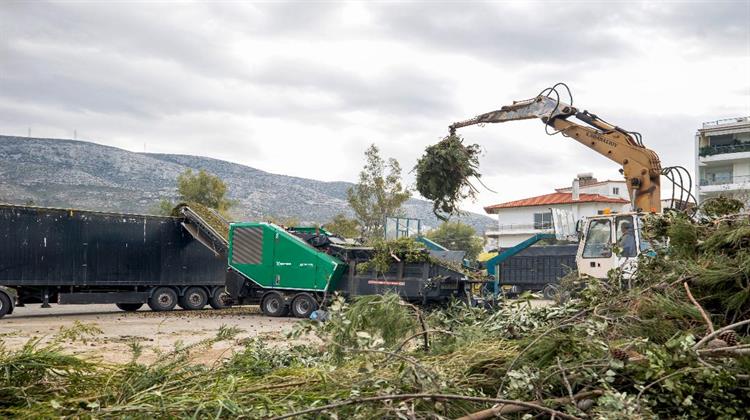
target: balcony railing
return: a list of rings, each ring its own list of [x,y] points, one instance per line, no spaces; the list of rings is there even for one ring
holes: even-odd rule
[[[554,228],[552,222],[542,222],[544,223],[520,224],[507,224],[499,225],[498,231],[502,232],[503,231],[526,230],[549,230]]]
[[[750,152],[750,143],[743,143],[739,144],[717,146],[709,146],[701,147],[699,151],[699,156],[702,157],[710,156],[720,154],[733,153],[746,152]]]
[[[716,127],[724,125],[746,122],[750,121],[750,117],[738,117],[736,118],[730,118],[717,120],[715,121],[705,122],[702,124],[703,128],[707,128]]]
[[[750,183],[750,175],[744,175],[740,176],[735,176],[717,177],[713,179],[700,179],[700,185],[703,186],[726,185],[731,184],[739,184]]]

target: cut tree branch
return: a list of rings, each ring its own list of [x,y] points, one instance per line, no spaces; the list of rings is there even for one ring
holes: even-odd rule
[[[750,324],[750,319],[749,319],[731,324],[721,328],[709,334],[704,337],[693,346],[693,349],[698,349],[714,338],[720,334],[725,331],[732,330],[744,325]]]
[[[512,405],[522,407],[531,410],[535,410],[545,412],[554,417],[569,420],[582,420],[581,418],[530,402],[504,399],[483,397],[478,397],[449,394],[437,394],[421,393],[419,394],[407,394],[389,395],[349,399],[326,405],[286,414],[270,418],[269,420],[280,420],[292,418],[338,408],[350,405],[382,401],[393,400],[427,399],[448,401],[449,400],[458,400]],[[565,402],[570,398],[566,397]],[[479,417],[482,418],[491,418],[489,417]]]
[[[503,404],[494,407],[473,413],[461,417],[456,420],[485,420],[494,418],[506,414],[510,414],[530,410],[529,407],[518,404]],[[594,390],[579,393],[574,395],[572,399],[569,397],[564,397],[546,400],[543,403],[551,405],[564,405],[573,402],[591,397],[601,396],[604,392],[600,390]]]
[[[689,286],[687,282],[683,282],[684,287],[686,291],[688,297],[693,304],[697,307],[701,314],[709,329],[709,333],[713,333],[715,329],[713,324],[710,318],[702,307],[693,296],[690,290]]]

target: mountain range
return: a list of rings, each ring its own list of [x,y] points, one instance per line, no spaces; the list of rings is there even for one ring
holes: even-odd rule
[[[235,220],[263,220],[270,217],[279,219],[294,218],[304,223],[325,223],[338,213],[354,216],[346,200],[346,191],[354,184],[347,182],[331,182],[274,174],[240,164],[199,156],[168,154],[140,153],[78,140],[22,137],[0,135],[0,202],[20,204],[29,203],[44,206],[131,213],[149,213],[154,211],[160,199],[176,200],[176,178],[187,169],[204,170],[218,176],[228,185],[228,197],[238,203],[231,211]],[[426,227],[436,227],[440,221],[433,215],[431,202],[412,198],[403,207],[406,216],[421,219]],[[496,225],[494,220],[484,215],[468,213],[458,219],[473,226],[480,234]]]

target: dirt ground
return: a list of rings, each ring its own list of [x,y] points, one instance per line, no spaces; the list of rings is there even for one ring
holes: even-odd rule
[[[160,353],[172,350],[178,345],[188,345],[214,337],[222,325],[238,328],[242,330],[234,339],[215,343],[210,349],[203,351],[194,358],[194,362],[208,364],[229,356],[235,351],[241,349],[248,338],[257,338],[271,346],[287,346],[317,340],[309,335],[291,342],[286,336],[299,320],[294,318],[273,318],[261,314],[257,306],[236,307],[220,310],[206,309],[198,311],[177,310],[169,312],[153,312],[147,309],[142,309],[136,312],[124,312],[111,305],[53,305],[45,310],[38,304],[30,304],[16,309],[13,314],[0,319],[0,339],[7,349],[18,349],[31,339],[42,338],[42,344],[52,341],[65,329],[76,329],[76,321],[86,327],[93,327],[102,331],[81,338],[61,341],[61,345],[66,352],[82,356],[88,359],[112,363],[124,363],[131,360],[131,343],[136,340],[144,350],[138,361],[146,363],[157,358]],[[532,306],[546,306],[553,302],[542,300],[531,301]]]
[[[211,363],[222,357],[227,357],[242,346],[242,342],[248,338],[257,337],[272,346],[286,346],[292,344],[285,336],[299,320],[292,318],[273,318],[262,315],[256,306],[239,307],[220,310],[206,309],[199,311],[178,310],[158,313],[144,309],[131,313],[122,312],[113,305],[66,305],[43,309],[37,303],[15,309],[13,314],[0,319],[0,339],[9,350],[22,347],[29,339],[42,337],[42,343],[51,341],[62,329],[74,327],[77,321],[86,326],[94,326],[102,331],[82,339],[61,341],[65,351],[89,358],[112,363],[124,363],[131,359],[130,343],[134,340],[139,342],[143,348],[143,353],[139,360],[144,363],[155,359],[160,352],[170,351],[178,344],[189,345],[215,336],[222,325],[239,327],[242,331],[235,339],[214,344],[210,350],[201,352],[194,361],[201,363]]]

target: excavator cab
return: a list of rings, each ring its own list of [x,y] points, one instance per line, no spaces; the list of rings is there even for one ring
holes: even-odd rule
[[[611,213],[605,210],[602,214],[582,219],[576,221],[570,211],[559,209],[551,209],[555,235],[558,240],[579,241],[576,259],[578,272],[582,275],[587,275],[597,278],[606,278],[609,271],[614,268],[622,268],[624,278],[630,277],[636,269],[637,256],[643,253],[653,252],[651,244],[643,238],[641,233],[643,213]]]
[[[650,252],[652,248],[648,241],[643,238],[641,231],[643,214],[639,213],[616,213],[614,214],[605,214],[589,217],[581,223],[579,246],[576,257],[578,271],[580,275],[587,275],[597,278],[606,278],[609,271],[614,268],[621,268],[624,278],[629,278],[634,272],[637,267],[637,258],[639,254]]]

